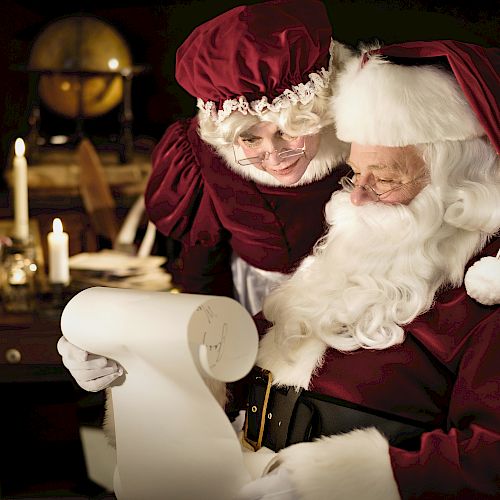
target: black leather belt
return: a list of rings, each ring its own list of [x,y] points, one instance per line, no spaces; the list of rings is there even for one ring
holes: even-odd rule
[[[387,438],[390,444],[408,450],[418,449],[421,434],[437,427],[433,425],[371,409],[335,398],[304,390],[297,391],[293,388],[280,388],[273,386],[270,372],[255,367],[250,376],[250,385],[243,440],[255,450],[264,446],[276,451],[293,444],[312,440],[321,436],[326,436],[348,432],[358,428],[376,427]]]

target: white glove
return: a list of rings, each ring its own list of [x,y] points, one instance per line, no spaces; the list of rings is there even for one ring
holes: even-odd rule
[[[243,486],[235,498],[235,500],[300,500],[291,482],[289,474],[285,468],[279,466],[270,473],[250,482]]]
[[[91,392],[97,392],[107,387],[117,378],[123,374],[123,369],[118,363],[103,356],[92,354],[78,347],[71,343],[62,335],[57,344],[57,349],[62,358],[63,365],[68,369],[80,387]]]

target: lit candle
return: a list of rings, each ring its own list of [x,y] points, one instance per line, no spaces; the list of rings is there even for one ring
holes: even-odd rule
[[[27,240],[29,235],[28,195],[28,184],[27,161],[24,155],[25,151],[24,141],[19,137],[15,142],[15,156],[13,160],[13,176],[14,198],[14,229],[13,234],[14,238],[23,241]]]
[[[8,281],[10,285],[25,285],[27,281],[26,271],[21,267],[13,267],[15,268],[11,269],[8,277]]]
[[[49,280],[51,283],[64,284],[68,284],[70,280],[69,271],[69,238],[67,233],[63,232],[63,228],[61,220],[58,218],[53,219],[53,232],[48,233],[48,239],[49,273]]]

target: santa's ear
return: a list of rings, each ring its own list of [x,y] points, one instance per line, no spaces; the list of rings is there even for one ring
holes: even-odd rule
[[[482,304],[487,305],[493,305],[500,304],[500,250],[496,257],[490,256],[484,257],[472,265],[468,270],[465,276],[464,281],[465,287],[469,296],[470,296]]]

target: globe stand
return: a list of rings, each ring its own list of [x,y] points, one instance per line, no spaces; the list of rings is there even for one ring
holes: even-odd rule
[[[56,75],[66,75],[70,77],[77,77],[80,82],[78,96],[78,109],[74,118],[75,130],[66,143],[75,146],[86,136],[84,124],[87,117],[85,113],[85,105],[83,99],[83,83],[86,78],[100,76],[119,76],[122,80],[122,92],[119,107],[119,138],[117,143],[119,160],[122,165],[128,163],[133,159],[134,149],[132,127],[133,123],[132,98],[132,81],[135,76],[142,73],[146,70],[146,66],[135,66],[131,68],[125,68],[119,72],[108,71],[49,71],[29,70],[34,76],[32,85],[37,89],[41,74]],[[29,130],[26,140],[28,153],[32,161],[36,162],[39,156],[41,145],[45,143],[41,133],[41,125],[42,119],[40,94],[35,90],[29,118]]]
[[[133,137],[132,128],[133,118],[131,93],[132,85],[132,79],[135,73],[131,72],[126,74],[122,74],[123,89],[122,98],[122,110],[120,114],[120,137],[119,142],[120,146],[119,153],[120,163],[127,163],[133,155]]]

